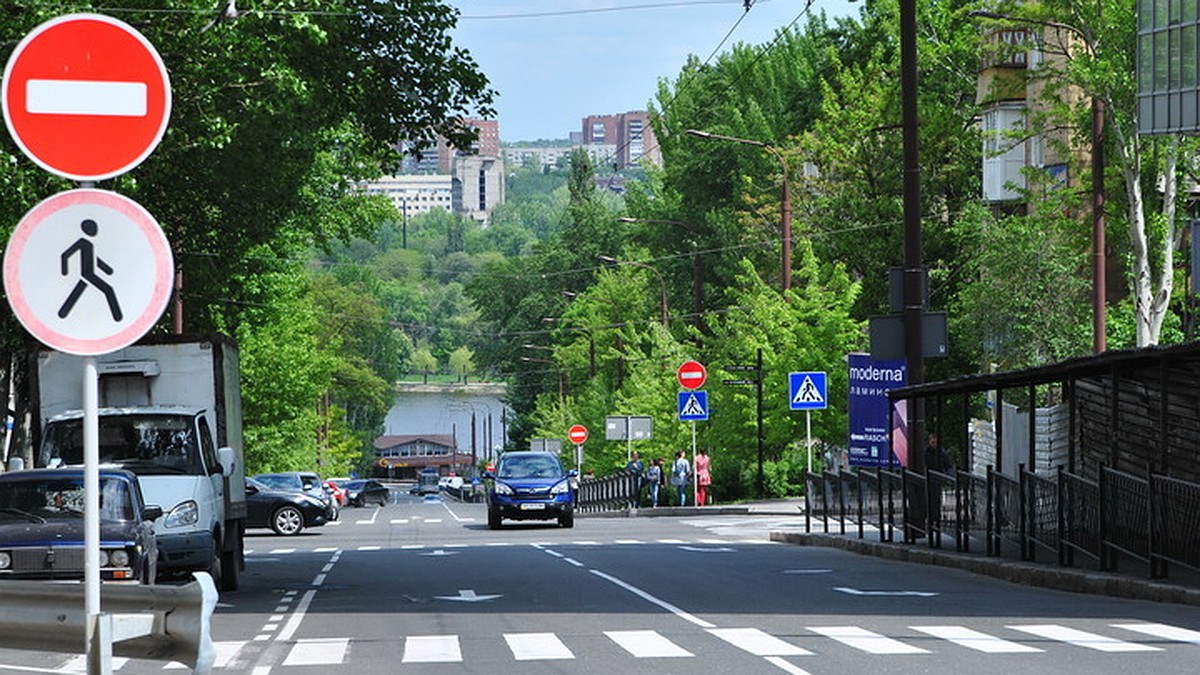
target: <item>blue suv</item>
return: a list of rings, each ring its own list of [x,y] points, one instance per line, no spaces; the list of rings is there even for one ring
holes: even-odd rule
[[[571,479],[578,474],[575,470],[565,472],[559,459],[555,454],[544,452],[509,452],[502,454],[494,471],[484,472],[484,477],[492,481],[487,493],[488,524],[491,529],[499,529],[503,518],[517,520],[557,520],[560,527],[573,528],[574,502]]]

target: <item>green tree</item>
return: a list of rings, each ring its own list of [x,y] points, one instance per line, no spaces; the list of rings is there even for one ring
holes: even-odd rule
[[[428,383],[428,378],[429,374],[437,372],[438,368],[438,361],[427,347],[419,347],[413,352],[409,363],[411,370],[422,374],[424,383]]]
[[[449,356],[448,363],[451,372],[457,376],[461,382],[465,383],[469,375],[473,373],[475,369],[475,365],[473,361],[473,351],[464,346],[461,346],[453,351]]]

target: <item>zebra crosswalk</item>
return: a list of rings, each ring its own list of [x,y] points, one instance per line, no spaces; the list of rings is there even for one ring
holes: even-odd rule
[[[963,649],[980,654],[1035,654],[1050,651],[1053,645],[1111,653],[1160,652],[1174,645],[1200,646],[1200,630],[1149,622],[1121,622],[1087,630],[1062,624],[1014,623],[982,630],[960,625],[912,625],[907,628],[935,640],[912,644],[912,633],[900,637],[864,627],[849,625],[804,625],[802,634],[790,633],[787,640],[754,627],[706,628],[698,633],[717,639],[707,644],[693,634],[669,636],[650,629],[601,631],[604,637],[632,659],[696,659],[699,653],[726,645],[756,657],[762,657],[788,671],[784,657],[799,657],[800,663],[844,647],[873,655],[961,654]],[[570,644],[579,634],[565,638],[553,632],[508,632],[495,637],[515,662],[563,661],[587,658],[586,646]],[[354,638],[322,638],[291,640],[279,667],[346,664],[354,651]],[[402,664],[452,664],[465,662],[462,635],[402,635]],[[236,658],[252,641],[217,641],[215,670],[228,669],[246,665]],[[86,663],[77,656],[57,670],[64,673],[86,672]],[[129,659],[114,659],[114,672],[126,665]],[[163,667],[168,670],[186,668],[174,662]],[[469,641],[476,644],[479,636],[472,636]],[[1021,640],[1034,640],[1036,647]],[[487,654],[499,653],[489,648]]]

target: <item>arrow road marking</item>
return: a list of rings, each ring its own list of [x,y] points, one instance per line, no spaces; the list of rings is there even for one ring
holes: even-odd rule
[[[31,114],[88,115],[123,117],[144,117],[147,113],[147,84],[140,82],[53,80],[31,79],[26,82],[26,109]]]
[[[458,596],[435,596],[436,599],[464,602],[480,602],[502,597],[501,595],[477,595],[474,590],[466,589],[461,589]]]
[[[902,597],[936,597],[941,593],[933,592],[907,591],[866,591],[845,587],[835,587],[833,590],[852,595],[863,596]]]

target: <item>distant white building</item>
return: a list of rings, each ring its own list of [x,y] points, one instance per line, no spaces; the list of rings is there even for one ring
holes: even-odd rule
[[[531,161],[536,163],[543,170],[556,167],[561,163],[565,165],[572,151],[579,149],[584,150],[588,155],[593,167],[600,169],[611,169],[617,155],[617,146],[610,144],[582,145],[583,144],[547,147],[504,147],[502,150],[506,164],[511,167],[522,166]]]
[[[365,186],[368,194],[382,194],[388,197],[399,213],[408,218],[435,210],[454,212],[453,183],[453,175],[433,175],[405,175],[384,177],[370,182]]]

